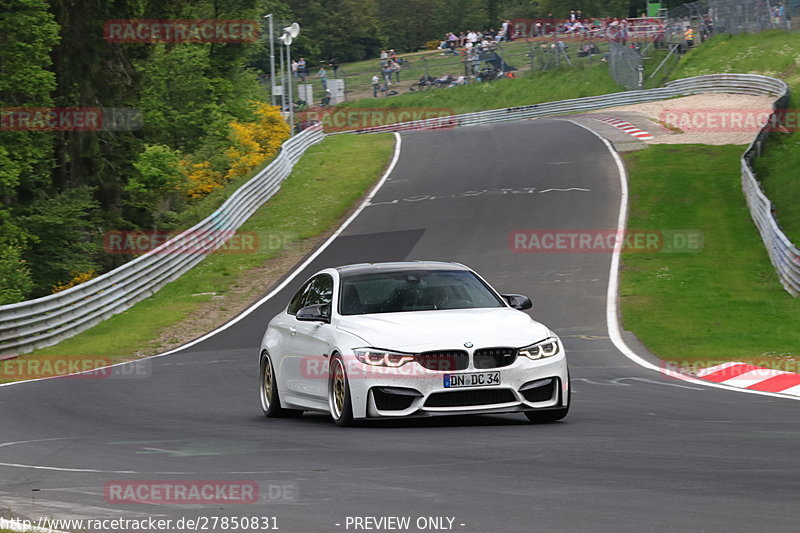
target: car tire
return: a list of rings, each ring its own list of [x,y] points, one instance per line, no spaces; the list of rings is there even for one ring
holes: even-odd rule
[[[303,412],[302,410],[288,409],[281,407],[277,384],[276,374],[269,354],[264,353],[261,358],[260,367],[259,392],[260,402],[263,414],[268,418],[293,418],[301,416]]]
[[[567,416],[571,403],[571,391],[572,389],[571,382],[568,391],[567,404],[565,407],[556,409],[551,409],[539,411],[527,411],[524,413],[530,422],[535,424],[555,422],[562,419]],[[569,375],[566,380],[570,380]]]
[[[328,399],[330,413],[333,420],[336,425],[342,427],[346,427],[354,425],[351,397],[349,387],[349,383],[343,360],[340,355],[336,354],[331,359],[329,374]]]

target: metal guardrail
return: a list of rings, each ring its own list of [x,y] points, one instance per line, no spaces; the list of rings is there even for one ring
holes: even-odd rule
[[[153,250],[101,276],[61,292],[32,300],[0,306],[0,359],[55,344],[129,308],[137,302],[153,294],[167,283],[184,274],[209,254],[224,244],[247,219],[266,201],[275,194],[305,150],[325,138],[320,126],[307,129],[285,142],[278,156],[265,168],[233,193],[212,215]]]
[[[304,151],[325,137],[317,124],[286,142],[277,158],[261,172],[238,190],[211,216],[153,251],[95,279],[62,292],[41,298],[0,307],[0,359],[6,354],[15,355],[53,344],[83,331],[145,298],[190,269],[225,241],[253,212],[276,192]],[[722,74],[701,76],[674,81],[661,88],[626,92],[400,123],[341,133],[370,133],[450,128],[575,113],[707,92],[719,92],[778,96],[773,109],[785,108],[788,102],[789,87],[779,79],[757,75]],[[772,214],[772,204],[763,193],[749,164],[768,132],[765,127],[742,157],[742,184],[750,211],[784,287],[795,296],[800,295],[800,253],[780,229]]]
[[[674,81],[661,88],[624,92],[607,95],[558,101],[540,104],[442,117],[351,131],[350,133],[372,133],[394,131],[425,130],[457,127],[574,113],[624,105],[655,101],[675,97],[711,92],[759,95],[770,95],[778,97],[773,106],[773,111],[786,108],[789,98],[789,87],[782,81],[768,76],[737,74],[718,74],[688,78]],[[794,296],[800,296],[800,252],[781,230],[772,214],[772,204],[762,191],[750,165],[751,160],[758,155],[758,149],[763,144],[768,132],[765,126],[742,157],[742,180],[743,190],[752,216],[783,286]]]
[[[357,134],[403,131],[443,129],[533,118],[590,111],[611,107],[650,102],[676,97],[708,92],[713,92],[781,96],[788,93],[788,87],[782,80],[760,75],[720,74],[700,76],[673,81],[660,88],[622,92],[610,94],[477,112],[426,119],[339,132],[334,133],[359,133]]]

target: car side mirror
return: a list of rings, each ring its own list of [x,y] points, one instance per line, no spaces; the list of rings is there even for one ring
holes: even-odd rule
[[[518,310],[522,310],[531,309],[533,305],[530,299],[526,296],[518,294],[502,294],[501,296],[506,300],[511,307]]]
[[[330,304],[315,304],[313,305],[306,306],[297,311],[296,315],[296,319],[300,321],[316,321],[330,323]]]

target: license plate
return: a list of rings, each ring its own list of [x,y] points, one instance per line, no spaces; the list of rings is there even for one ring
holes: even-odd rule
[[[501,385],[500,372],[483,372],[483,373],[449,374],[444,374],[444,388],[450,388],[475,387],[480,386],[497,385]]]

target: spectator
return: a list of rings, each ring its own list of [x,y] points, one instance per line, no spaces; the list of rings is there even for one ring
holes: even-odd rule
[[[383,61],[381,68],[381,73],[384,81],[387,86],[391,86],[391,76],[392,72],[389,61]]]
[[[455,34],[451,32],[448,37],[449,47],[450,52],[455,55],[459,55],[456,49],[457,47],[457,43],[458,39]]]
[[[497,42],[504,41],[511,41],[511,33],[512,29],[511,27],[510,20],[506,19],[502,24],[501,29],[498,34]]]
[[[333,58],[329,61],[329,65],[332,69],[334,78],[338,78],[338,72],[340,65],[336,59],[337,58]]]
[[[384,50],[382,50],[380,54],[380,60],[383,61],[387,60],[389,56],[388,57],[388,53]]]
[[[301,57],[297,62],[297,70],[298,76],[302,82],[305,82],[305,78],[307,71],[306,61]]]
[[[325,67],[320,67],[319,72],[318,70],[317,76],[320,80],[323,90],[327,91],[328,90],[327,83],[327,71],[323,68]]]
[[[392,61],[391,61],[389,66],[390,70],[390,72],[395,74],[396,79],[396,83],[400,83],[400,74],[401,68],[399,63],[395,60],[394,60]],[[391,74],[390,75],[391,78]]]
[[[686,48],[687,50],[692,48],[694,45],[694,31],[692,27],[688,26],[684,33],[684,37]]]
[[[556,29],[555,19],[552,13],[548,13],[547,18],[545,22],[545,35],[555,31]]]
[[[372,82],[373,92],[373,97],[378,97],[378,93],[380,89],[380,80],[379,76],[376,74],[372,77],[371,84]]]
[[[292,59],[291,66],[292,77],[297,78],[298,76],[298,62]]]

